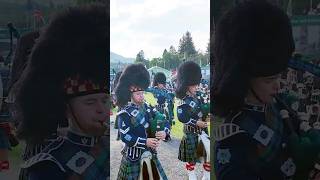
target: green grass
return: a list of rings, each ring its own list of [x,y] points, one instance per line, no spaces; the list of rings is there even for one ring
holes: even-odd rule
[[[19,145],[15,146],[17,147],[12,147],[12,149],[13,150],[9,151],[9,157],[16,158],[21,158],[21,155],[23,151],[23,145],[21,144],[22,142],[20,141]]]
[[[183,137],[183,123],[180,122],[177,118],[177,116],[175,112],[176,112],[177,105],[177,101],[175,101],[174,106],[174,116],[175,124],[176,125],[172,126],[171,133],[172,136],[177,138],[180,139]],[[155,99],[152,94],[153,93],[145,93],[145,100],[149,103],[151,104],[149,105],[155,106],[157,103],[156,97]]]
[[[171,133],[172,136],[177,138],[180,139],[183,137],[183,123],[180,122],[177,117],[177,109],[178,101],[176,98],[174,105],[174,116],[175,124],[176,125],[172,126]],[[153,97],[152,93],[145,93],[145,98],[148,103],[153,106],[157,104],[157,102],[155,98]],[[210,122],[209,124],[209,134],[210,132]]]

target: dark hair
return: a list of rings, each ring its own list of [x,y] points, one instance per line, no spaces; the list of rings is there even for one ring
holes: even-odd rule
[[[166,77],[164,73],[162,72],[157,72],[154,76],[153,82],[153,86],[157,86],[159,84],[166,84]]]

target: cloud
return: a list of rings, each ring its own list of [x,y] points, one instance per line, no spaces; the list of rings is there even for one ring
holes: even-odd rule
[[[210,11],[209,0],[190,0],[186,1],[178,0],[141,0],[137,1],[121,0],[111,0],[111,21],[110,25],[111,39],[111,50],[124,56],[131,57],[135,57],[140,50],[144,50],[146,58],[160,57],[164,49],[168,48],[172,45],[177,48],[180,39],[187,30],[191,32],[196,48],[205,51],[209,38]]]

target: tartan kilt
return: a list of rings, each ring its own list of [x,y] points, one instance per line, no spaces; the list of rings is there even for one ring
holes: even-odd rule
[[[123,156],[121,162],[121,163],[118,174],[117,180],[138,180],[140,172],[140,161],[132,162],[128,160],[127,160],[125,156]],[[168,180],[168,179],[162,167],[160,162],[156,156],[152,156],[154,157],[152,159],[156,166],[159,172],[159,174],[162,178],[164,180]]]
[[[199,162],[199,159],[197,155],[197,149],[199,142],[198,137],[199,139],[199,135],[195,133],[189,132],[185,132],[185,133],[181,140],[179,148],[179,153],[178,158],[180,161],[187,162],[192,162],[194,163]]]
[[[9,138],[7,134],[4,129],[0,128],[0,149],[11,149],[11,144],[10,146]]]

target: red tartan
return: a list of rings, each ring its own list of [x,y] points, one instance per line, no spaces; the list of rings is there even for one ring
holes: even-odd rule
[[[210,173],[211,167],[210,163],[205,163],[204,162],[203,167],[205,171],[209,171]]]
[[[9,170],[9,162],[7,161],[0,161],[0,171],[3,170]]]
[[[188,171],[193,171],[195,168],[195,163],[186,163],[186,166],[185,166]]]
[[[95,90],[99,90],[106,89],[106,87],[100,87],[100,86],[93,83],[92,81],[88,80],[83,80],[79,79],[79,76],[75,76],[77,77],[71,77],[66,79],[64,83],[64,91],[67,95],[71,95],[79,93],[95,91]]]

